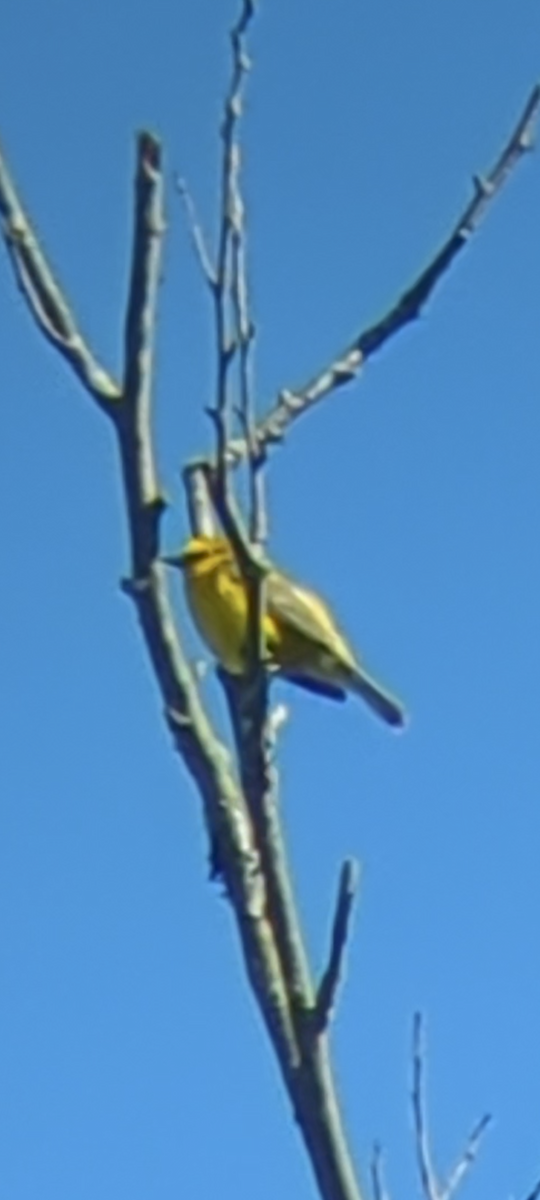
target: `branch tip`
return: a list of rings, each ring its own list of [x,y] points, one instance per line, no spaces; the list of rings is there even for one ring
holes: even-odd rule
[[[0,213],[3,219],[3,236],[18,287],[22,294],[31,316],[42,334],[66,360],[84,387],[106,414],[113,417],[117,403],[123,398],[117,383],[101,365],[82,335],[66,296],[56,279],[35,232],[24,210],[6,163],[0,154]]]
[[[425,1094],[425,1056],[424,1025],[422,1016],[418,1011],[413,1019],[412,1057],[413,1079],[411,1095],[417,1164],[423,1192],[426,1200],[452,1200],[463,1180],[476,1158],[482,1138],[492,1120],[491,1115],[487,1114],[474,1126],[456,1163],[443,1183],[439,1180],[433,1166],[428,1128],[427,1109]]]
[[[217,272],[212,262],[206,239],[196,207],[185,180],[176,174],[175,179],[175,187],[183,204],[189,232],[196,257],[205,280],[212,294],[214,294],[218,285]]]
[[[379,1142],[375,1141],[373,1145],[370,1168],[372,1187],[373,1200],[388,1200],[388,1197],[384,1181],[384,1161],[382,1148]]]
[[[147,130],[140,130],[137,137],[138,158],[142,165],[146,165],[156,172],[161,169],[162,151],[161,141],[154,134]]]
[[[318,1033],[323,1032],[329,1024],[336,1001],[337,990],[343,974],[345,953],[350,932],[350,921],[359,883],[360,871],[359,865],[355,860],[349,859],[342,864],[335,906],[328,963],[320,982],[315,1009],[315,1026]]]

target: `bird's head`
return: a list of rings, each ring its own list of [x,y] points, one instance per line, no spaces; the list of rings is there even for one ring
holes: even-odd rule
[[[188,541],[181,551],[175,554],[161,556],[161,561],[182,571],[188,571],[207,564],[216,564],[230,560],[231,556],[230,546],[225,538],[217,536],[195,536]]]

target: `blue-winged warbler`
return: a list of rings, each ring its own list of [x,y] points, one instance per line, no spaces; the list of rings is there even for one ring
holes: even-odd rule
[[[359,694],[375,713],[392,726],[399,727],[405,723],[405,713],[400,703],[371,677],[360,664],[347,640],[339,628],[330,609],[319,596],[273,566],[265,579],[265,613],[263,619],[265,651],[269,667],[292,682],[335,699],[344,699],[347,692]],[[245,667],[248,610],[246,586],[230,544],[223,536],[191,538],[179,554],[164,557],[164,561],[182,570],[188,603],[195,623],[203,639],[223,666],[232,674],[241,674]]]

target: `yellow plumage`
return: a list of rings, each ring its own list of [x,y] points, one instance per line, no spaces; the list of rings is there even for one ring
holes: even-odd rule
[[[271,667],[293,683],[336,699],[344,699],[347,692],[359,694],[378,715],[394,727],[404,725],[405,715],[400,703],[365,672],[336,622],[331,611],[320,597],[274,567],[266,576],[263,627],[265,651]],[[165,557],[164,561],[182,569],[188,605],[201,636],[224,667],[233,674],[241,674],[245,668],[248,611],[246,587],[229,543],[224,537],[195,537],[190,540],[180,554]]]

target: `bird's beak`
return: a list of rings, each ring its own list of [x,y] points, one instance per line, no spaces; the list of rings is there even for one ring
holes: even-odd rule
[[[179,569],[183,569],[185,562],[185,555],[181,553],[169,555],[160,555],[160,561],[168,565]]]

